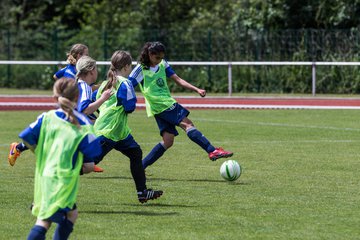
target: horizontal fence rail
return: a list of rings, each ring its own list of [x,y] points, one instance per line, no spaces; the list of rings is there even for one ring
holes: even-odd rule
[[[316,94],[316,66],[360,66],[360,62],[309,62],[311,61],[303,62],[277,61],[233,61],[213,62],[199,61],[195,62],[187,61],[169,61],[169,65],[190,66],[227,66],[228,70],[228,95],[231,96],[232,94],[232,82],[233,84],[232,75],[232,66],[311,66],[312,72],[312,95],[315,96]],[[65,61],[22,61],[0,60],[0,65],[65,65],[68,63]],[[110,65],[111,61],[97,61],[97,65]],[[138,63],[134,61],[131,64],[136,65]]]

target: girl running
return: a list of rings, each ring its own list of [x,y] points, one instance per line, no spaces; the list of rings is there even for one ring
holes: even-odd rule
[[[70,78],[71,79],[75,79],[76,77],[76,64],[78,60],[79,59],[83,56],[87,56],[88,54],[88,48],[86,45],[78,43],[79,44],[75,44],[71,47],[70,52],[67,53],[67,59],[68,65],[65,67],[56,72],[53,76],[54,80],[56,80],[62,77]]]
[[[76,75],[76,64],[78,60],[79,59],[83,56],[87,56],[88,54],[88,48],[86,45],[78,43],[79,44],[74,44],[71,48],[69,53],[67,53],[67,59],[68,65],[60,70],[54,74],[53,78],[56,80],[60,78],[64,77],[68,79],[74,79],[75,81]],[[28,149],[24,143],[23,142],[17,143],[19,142],[14,142],[10,144],[10,150],[8,156],[8,161],[11,166],[14,166],[15,162],[22,152]]]
[[[220,158],[233,156],[233,153],[226,151],[221,148],[214,147],[204,135],[195,127],[193,123],[188,117],[189,111],[180,105],[170,94],[166,79],[169,78],[174,81],[177,85],[198,93],[201,97],[205,97],[207,91],[196,87],[178,76],[168,63],[164,60],[165,52],[165,48],[163,44],[159,42],[149,42],[144,45],[141,53],[139,57],[139,62],[130,74],[129,79],[132,83],[134,87],[138,85],[146,100],[146,109],[148,117],[154,116],[159,128],[162,141],[155,146],[143,160],[143,165],[144,169],[151,165],[163,155],[165,151],[173,145],[174,137],[178,135],[176,128],[177,125],[184,130],[189,138],[207,152],[210,160],[214,161]]]
[[[93,112],[97,111],[101,104],[105,102],[112,94],[111,89],[105,90],[99,99],[92,99],[93,95],[93,91],[91,87],[97,80],[98,73],[95,60],[88,56],[83,56],[77,61],[76,66],[77,73],[76,74],[76,80],[78,84],[79,92],[79,98],[77,104],[77,110],[85,114],[94,122],[97,119]]]
[[[36,222],[28,236],[27,240],[38,239],[45,239],[45,235],[53,222],[57,223],[57,227],[54,234],[54,239],[67,239],[73,230],[73,227],[78,215],[76,204],[80,172],[87,173],[93,171],[94,165],[94,160],[101,152],[101,147],[99,141],[94,134],[91,122],[86,116],[74,110],[78,96],[78,90],[76,82],[65,78],[58,79],[54,86],[54,96],[59,104],[60,108],[56,110],[52,110],[39,116],[37,120],[19,134],[28,147],[33,150],[36,156],[36,161],[34,197],[32,212],[37,218]]]
[[[96,134],[99,136],[102,147],[102,154],[97,162],[101,161],[104,156],[113,149],[119,151],[130,159],[130,168],[132,176],[135,182],[138,199],[141,203],[160,197],[164,192],[160,190],[154,190],[146,188],[146,179],[144,169],[142,165],[142,150],[131,134],[127,121],[127,115],[134,111],[136,107],[136,96],[132,84],[127,78],[132,69],[132,59],[129,53],[124,51],[117,51],[112,55],[111,62],[111,66],[107,75],[107,80],[102,83],[95,98],[99,99],[107,90],[111,90],[115,93],[99,107],[100,113],[94,125]]]

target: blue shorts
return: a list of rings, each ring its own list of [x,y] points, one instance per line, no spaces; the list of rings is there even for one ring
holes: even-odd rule
[[[160,131],[160,133],[161,137],[164,131],[173,134],[176,136],[178,135],[178,131],[176,130],[176,126],[180,126],[179,125],[184,118],[188,116],[190,112],[178,103],[175,103],[174,105],[160,113],[154,116]]]
[[[103,136],[99,136],[100,143],[102,148],[102,152],[100,156],[96,158],[95,163],[96,164],[100,162],[108,152],[109,152],[113,149],[114,149],[121,152],[128,149],[133,148],[140,148],[140,147],[131,134],[130,134],[124,139],[116,142]]]
[[[75,210],[77,207],[75,203],[72,209],[68,208],[60,209],[56,212],[49,218],[46,220],[57,223],[58,224],[62,223],[65,218],[67,217],[67,213],[70,211]]]

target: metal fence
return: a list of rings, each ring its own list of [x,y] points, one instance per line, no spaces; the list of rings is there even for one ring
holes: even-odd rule
[[[232,92],[255,92],[304,93],[313,93],[313,76],[308,74],[314,62],[359,62],[360,31],[356,29],[336,30],[319,30],[311,29],[268,31],[259,31],[248,29],[226,29],[220,30],[194,29],[160,30],[132,29],[121,29],[77,32],[55,30],[50,32],[46,31],[31,32],[27,31],[16,32],[8,30],[0,31],[0,60],[64,61],[71,45],[78,42],[88,45],[91,56],[98,61],[108,61],[114,51],[120,49],[129,51],[135,60],[141,48],[145,42],[158,40],[163,42],[167,48],[166,58],[170,61],[213,62],[307,62],[311,65],[295,66],[291,65],[278,67],[273,65],[232,65],[232,79],[238,79],[232,83]],[[0,65],[0,87],[29,88],[36,88],[44,89],[52,87],[52,76],[59,66],[54,65],[40,66]],[[360,70],[358,66],[348,66],[327,65],[316,67],[316,93],[360,93]],[[203,87],[212,92],[228,92],[228,68],[216,65],[181,65],[176,70],[179,74],[196,85]],[[101,77],[105,77],[107,69],[105,65],[99,69]],[[174,90],[178,90],[175,86],[169,85]]]
[[[311,92],[312,96],[316,96],[316,85],[317,87],[316,78],[316,66],[339,66],[337,67],[345,66],[360,66],[360,62],[186,62],[182,61],[172,62],[170,60],[169,64],[176,66],[220,66],[227,67],[227,90],[228,96],[231,96],[233,92],[233,75],[232,70],[233,66],[311,66]],[[54,65],[64,65],[67,63],[64,61],[0,61],[0,65],[41,65],[45,66]],[[97,64],[99,66],[110,66],[110,61],[98,61]],[[131,64],[136,65],[136,61]],[[310,70],[308,74],[310,75]]]
[[[100,61],[109,60],[112,52],[118,49],[128,50],[136,58],[142,45],[147,41],[161,40],[167,47],[167,57],[174,61],[353,61],[359,60],[360,40],[360,33],[357,29],[333,30],[317,30],[313,29],[266,31],[262,31],[247,29],[242,30],[238,29],[210,30],[203,29],[163,30],[125,29],[92,31],[87,32],[83,30],[81,34],[74,31],[62,31],[58,30],[48,31],[22,31],[18,32],[9,30],[0,30],[0,60],[64,60],[65,54],[73,43],[79,42],[89,45],[91,56]]]

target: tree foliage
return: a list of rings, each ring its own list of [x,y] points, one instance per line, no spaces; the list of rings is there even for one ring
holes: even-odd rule
[[[109,60],[113,51],[119,49],[129,50],[135,58],[144,42],[156,40],[164,42],[167,47],[167,57],[172,60],[203,61],[239,61],[284,60],[289,61],[340,60],[358,60],[360,47],[359,35],[360,19],[360,0],[333,1],[329,0],[232,0],[226,1],[202,0],[63,0],[2,0],[0,11],[0,58],[5,59],[32,60],[65,60],[65,54],[73,43],[81,42],[89,46],[91,56],[98,60]],[[245,80],[234,85],[234,91],[256,91],[305,92],[310,91],[308,82],[311,80],[303,68],[281,70],[252,67],[245,69],[234,69],[233,76]],[[217,79],[225,80],[226,70],[213,67],[184,67],[179,70],[185,77],[196,78],[200,85],[216,91],[226,91],[226,85]],[[356,71],[348,75],[341,73],[335,67],[329,71],[319,71],[319,82],[325,91],[342,89],[351,92],[349,86],[360,86],[358,77],[354,77],[356,83],[348,84],[352,76],[359,76]],[[15,81],[11,83],[12,73],[24,74],[23,79],[28,77],[20,67],[8,67],[0,69],[0,86],[24,86]],[[35,85],[46,88],[51,85],[48,77],[55,70],[50,67],[39,75],[35,68],[31,69],[37,77]],[[326,85],[331,78],[337,78],[341,84],[339,89],[335,84]],[[284,79],[285,72],[292,72],[291,78]],[[105,74],[106,68],[99,68],[101,74]],[[280,86],[278,79],[283,79]],[[360,91],[360,87],[356,87],[356,91]],[[267,79],[266,83],[260,79]]]

